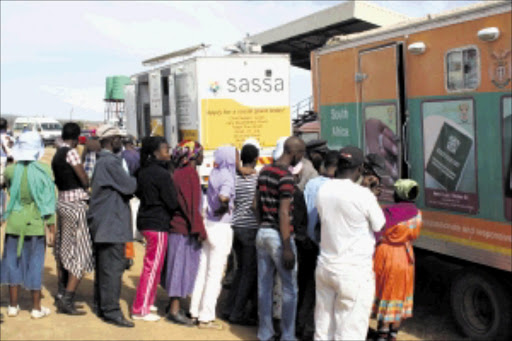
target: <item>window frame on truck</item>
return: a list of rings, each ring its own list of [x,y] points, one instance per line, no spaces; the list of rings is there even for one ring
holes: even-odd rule
[[[473,91],[477,90],[481,84],[481,55],[478,46],[474,45],[466,45],[456,48],[450,49],[445,52],[443,64],[444,64],[444,84],[445,90],[449,93],[459,93]],[[450,88],[449,84],[450,76],[448,57],[452,54],[458,52],[462,54],[462,66],[461,71],[463,79],[463,88]],[[466,87],[466,84],[464,84],[464,51],[474,50],[476,53],[476,75],[477,81],[475,87]]]

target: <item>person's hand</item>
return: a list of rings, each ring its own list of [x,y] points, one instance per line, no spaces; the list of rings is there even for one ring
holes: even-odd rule
[[[48,230],[46,234],[46,239],[48,247],[54,247],[55,243],[55,227],[54,225],[50,225],[49,227],[48,225]]]
[[[399,138],[394,134],[392,130],[381,121],[375,118],[371,118],[366,121],[365,126],[367,153],[375,153],[380,155],[385,158],[386,166],[391,177],[394,179],[398,179],[398,148]]]
[[[214,211],[214,216],[221,216],[228,212],[229,208],[227,205],[223,205],[218,208],[218,209]]]
[[[290,270],[294,269],[295,265],[295,256],[291,248],[288,247],[283,249],[282,256],[283,266],[286,268],[284,269]]]

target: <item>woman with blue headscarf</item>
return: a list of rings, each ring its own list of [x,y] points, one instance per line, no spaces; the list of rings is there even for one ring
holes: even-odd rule
[[[214,154],[214,168],[210,175],[207,193],[207,201],[208,205],[206,223],[207,240],[203,244],[201,252],[199,267],[193,291],[190,309],[191,316],[198,321],[199,328],[212,329],[222,329],[222,325],[215,321],[215,312],[217,300],[221,290],[221,283],[223,272],[227,262],[227,258],[231,250],[233,235],[231,223],[235,194],[236,169],[239,162],[239,155],[235,147],[219,147]]]

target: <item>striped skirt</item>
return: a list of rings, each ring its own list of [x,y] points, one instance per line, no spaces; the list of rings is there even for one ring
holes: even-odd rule
[[[78,278],[82,277],[84,273],[92,272],[94,269],[94,264],[92,242],[86,218],[87,204],[83,201],[68,202],[62,201],[58,201],[57,207],[58,221],[58,226],[55,244],[55,259],[62,264],[63,268]]]

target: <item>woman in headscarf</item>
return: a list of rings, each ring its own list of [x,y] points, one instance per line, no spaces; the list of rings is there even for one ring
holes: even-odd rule
[[[222,329],[222,325],[215,321],[215,313],[217,300],[221,290],[221,283],[223,272],[227,262],[227,258],[231,250],[233,237],[233,232],[231,228],[231,223],[235,194],[236,169],[239,162],[239,156],[236,147],[219,147],[214,154],[214,168],[210,174],[207,193],[207,199],[208,205],[206,223],[206,230],[209,236],[202,248],[199,268],[192,296],[190,311],[192,317],[198,321],[199,328]]]
[[[174,149],[172,157],[175,167],[173,178],[176,190],[179,208],[173,216],[170,222],[171,228],[168,239],[168,248],[165,272],[161,278],[170,299],[169,310],[167,317],[169,321],[180,325],[193,326],[192,322],[180,308],[180,299],[188,296],[192,293],[198,270],[201,248],[201,244],[207,237],[201,212],[202,204],[202,193],[199,176],[195,168],[203,163],[203,148],[199,143],[192,141],[183,141]]]
[[[19,314],[18,296],[20,286],[32,291],[33,308],[31,312],[31,318],[36,319],[47,317],[51,310],[41,305],[41,291],[45,254],[45,238],[49,246],[53,246],[55,233],[55,211],[56,203],[55,188],[50,167],[38,161],[44,153],[44,146],[40,136],[37,132],[26,132],[21,135],[12,150],[15,163],[7,167],[4,173],[6,183],[9,187],[10,200],[6,212],[7,224],[1,271],[1,283],[9,286],[10,301],[7,314],[10,318]]]
[[[384,230],[377,241],[377,245],[374,260],[374,268],[376,279],[376,295],[374,303],[372,316],[378,320],[377,340],[396,340],[398,331],[401,321],[412,316],[414,285],[414,268],[415,260],[413,252],[412,243],[419,235],[422,224],[422,215],[413,202],[419,194],[419,187],[415,181],[408,179],[400,179],[394,183],[394,197],[396,204],[384,208],[384,213],[386,217],[386,225]]]

